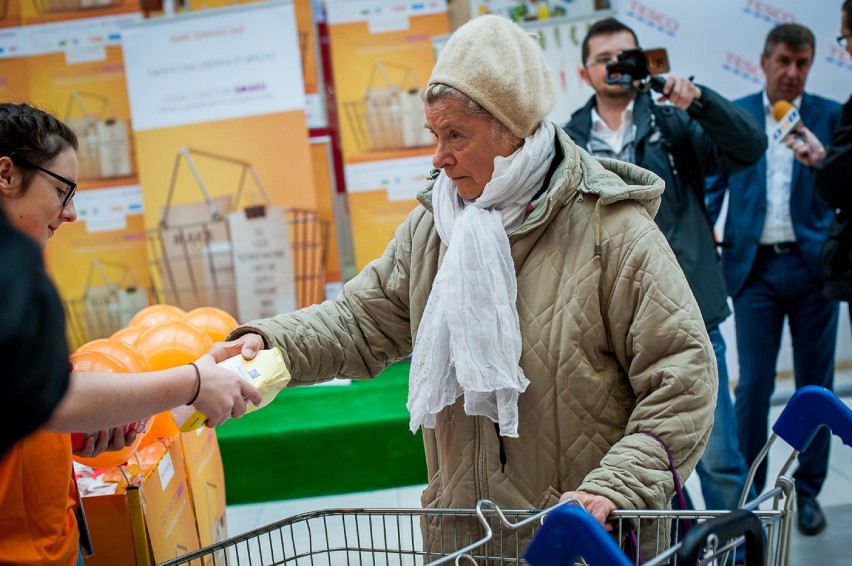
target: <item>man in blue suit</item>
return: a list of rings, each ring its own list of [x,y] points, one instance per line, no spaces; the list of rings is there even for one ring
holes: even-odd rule
[[[733,300],[740,372],[735,404],[740,447],[750,464],[767,441],[769,403],[773,390],[784,321],[787,317],[792,335],[796,388],[811,384],[833,387],[835,348],[838,319],[838,303],[822,297],[823,279],[818,258],[835,213],[820,202],[813,191],[810,169],[797,161],[784,139],[774,140],[772,134],[780,127],[773,114],[774,103],[784,100],[798,108],[803,122],[825,144],[830,140],[840,115],[839,103],[803,92],[815,50],[815,37],[809,29],[797,24],[785,24],[775,27],[767,37],[760,63],[766,79],[765,91],[735,101],[765,126],[770,146],[757,164],[731,176],[717,178],[708,189],[712,210],[727,189],[729,200],[721,262],[728,291]],[[797,526],[803,534],[814,535],[826,528],[825,518],[816,499],[827,474],[830,433],[823,429],[799,458],[799,465],[794,475],[798,500]],[[757,474],[755,485],[761,492],[766,480],[765,463]]]

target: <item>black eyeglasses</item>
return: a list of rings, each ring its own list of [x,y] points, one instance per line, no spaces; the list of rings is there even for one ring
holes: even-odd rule
[[[837,42],[842,48],[846,48],[850,35],[842,34],[836,38]]]
[[[73,182],[68,179],[34,163],[18,155],[14,154],[11,157],[13,161],[17,161],[23,164],[36,169],[67,185],[68,189],[63,194],[62,208],[64,209],[74,197],[77,189],[77,183]]]

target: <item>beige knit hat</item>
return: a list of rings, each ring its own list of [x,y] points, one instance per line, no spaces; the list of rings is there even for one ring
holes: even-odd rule
[[[513,133],[522,138],[531,135],[555,104],[550,69],[536,40],[516,24],[505,18],[494,15],[483,15],[469,21],[455,31],[440,54],[428,83],[449,85],[463,93],[487,110]]]

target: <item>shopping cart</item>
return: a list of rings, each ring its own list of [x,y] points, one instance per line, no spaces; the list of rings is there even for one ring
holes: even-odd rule
[[[768,446],[780,437],[795,449],[781,470],[774,488],[734,511],[636,511],[618,510],[612,515],[613,533],[607,533],[590,515],[568,500],[545,510],[502,510],[489,500],[480,501],[475,509],[332,509],[307,513],[287,518],[169,561],[160,566],[173,566],[203,563],[208,566],[231,565],[333,566],[338,565],[479,565],[530,564],[534,566],[561,566],[588,561],[595,566],[623,566],[641,564],[637,553],[631,558],[614,542],[641,538],[650,529],[657,544],[653,559],[643,563],[647,566],[663,564],[732,564],[734,549],[745,544],[747,565],[789,565],[790,528],[795,497],[794,485],[787,473],[797,454],[808,445],[820,426],[827,426],[852,447],[852,412],[829,391],[814,386],[800,389],[791,399],[774,426]],[[680,532],[686,522],[695,523],[688,533]],[[669,528],[678,543],[670,547]],[[771,509],[759,509],[765,503]]]
[[[691,529],[680,542],[644,564],[648,566],[659,564],[722,564],[733,563],[734,550],[745,544],[745,564],[783,566],[789,565],[793,509],[795,501],[794,483],[788,472],[799,453],[807,447],[822,426],[826,426],[846,444],[852,447],[852,412],[830,391],[821,387],[809,386],[798,390],[791,398],[773,426],[773,433],[751,467],[740,502],[741,508],[730,512],[712,512],[715,516]],[[534,539],[525,556],[532,566],[557,566],[574,564],[579,557],[594,558],[595,566],[620,566],[638,564],[638,560],[630,561],[589,515],[580,509],[559,509],[547,518],[538,536]],[[756,470],[766,457],[772,445],[780,437],[794,449],[779,471],[774,488],[751,501],[746,501]],[[759,511],[761,504],[771,502],[771,510]],[[629,517],[631,512],[616,512],[621,519]]]

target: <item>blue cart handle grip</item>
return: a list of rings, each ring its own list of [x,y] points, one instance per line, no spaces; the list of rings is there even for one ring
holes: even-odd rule
[[[612,538],[592,515],[578,506],[564,505],[555,509],[545,517],[543,524],[537,531],[524,556],[527,562],[532,566],[567,566],[575,564],[578,559],[582,557],[590,563],[611,566],[632,566],[630,562]]]
[[[799,452],[804,451],[816,434],[821,426],[826,426],[847,445],[852,446],[852,410],[841,402],[833,392],[820,386],[806,386],[797,390],[788,402],[772,428],[777,435]]]

